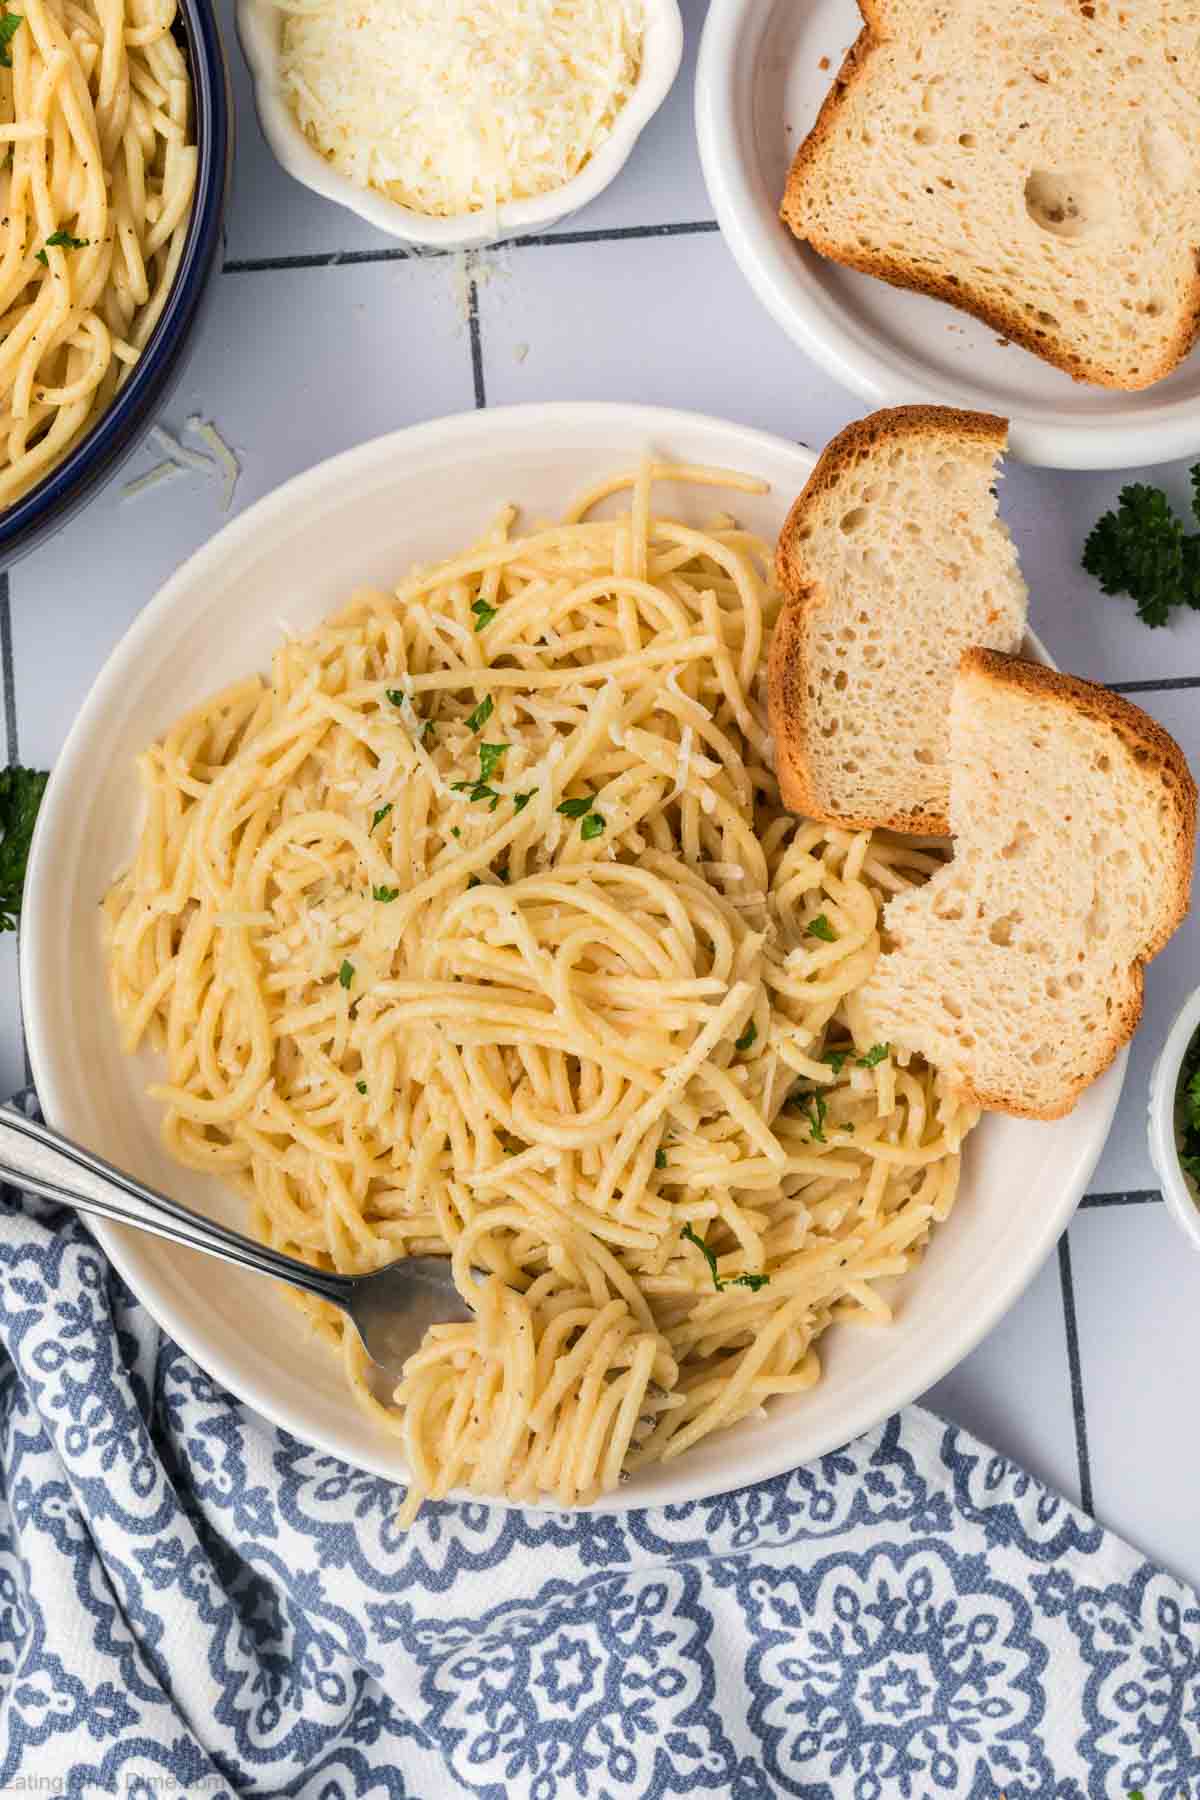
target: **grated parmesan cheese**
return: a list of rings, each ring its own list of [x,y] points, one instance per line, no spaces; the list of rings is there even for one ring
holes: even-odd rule
[[[321,153],[348,178],[418,212],[439,217],[494,212],[499,205],[553,191],[571,181],[608,137],[639,76],[643,30],[642,0],[322,0],[317,4],[278,0],[285,15],[280,50],[280,83],[300,125]]]

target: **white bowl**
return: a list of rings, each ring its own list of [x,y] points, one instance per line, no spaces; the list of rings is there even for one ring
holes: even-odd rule
[[[874,406],[921,401],[966,406],[999,414],[1010,420],[1010,449],[1020,459],[1044,466],[1093,469],[1148,465],[1191,454],[1200,448],[1200,349],[1163,381],[1142,393],[1121,393],[1083,385],[1015,345],[1003,346],[995,332],[953,308],[844,268],[801,246],[777,216],[788,170],[862,21],[853,0],[712,0],[700,49],[696,86],[696,123],[701,159],[711,200],[731,251],[762,303],[797,344],[847,388]]]
[[[641,132],[670,90],[681,61],[683,38],[679,0],[643,0],[646,21],[642,65],[637,82],[605,143],[571,181],[542,196],[501,206],[496,215],[469,214],[441,219],[404,207],[372,189],[360,187],[334,168],[306,136],[281,91],[278,78],[278,49],[284,13],[269,0],[236,0],[237,33],[253,79],[255,103],[263,133],[282,168],[317,193],[344,206],[390,236],[413,245],[441,251],[471,249],[547,228],[594,200],[621,171]]]
[[[50,1123],[149,1182],[234,1223],[245,1214],[240,1198],[170,1160],[159,1138],[157,1107],[143,1094],[157,1059],[122,1057],[110,1013],[99,935],[98,902],[132,842],[139,808],[133,757],[187,708],[241,674],[267,667],[285,619],[298,630],[309,629],[359,585],[395,582],[414,563],[451,554],[472,538],[506,498],[534,517],[552,515],[578,489],[646,452],[749,471],[772,483],[769,495],[733,495],[728,503],[750,528],[772,538],[814,463],[808,450],[746,428],[690,414],[625,405],[560,404],[487,410],[400,431],[324,463],[253,506],[188,561],[141,614],[109,660],[84,704],[51,777],[32,847],[24,905],[23,998],[34,1074]],[[1122,1084],[1122,1058],[1065,1119],[1048,1125],[991,1116],[968,1141],[959,1205],[938,1232],[923,1266],[900,1285],[900,1317],[886,1333],[838,1327],[822,1342],[826,1379],[810,1393],[781,1403],[669,1464],[645,1470],[600,1503],[602,1511],[689,1500],[774,1474],[831,1450],[926,1389],[971,1349],[1027,1285],[1063,1229],[1099,1155]],[[308,1334],[298,1311],[273,1283],[119,1226],[92,1227],[117,1266],[166,1331],[226,1387],[295,1435],[365,1469],[403,1478],[399,1446],[361,1415],[344,1387],[341,1364]],[[699,524],[713,512],[711,491],[666,488],[661,503]]]
[[[1148,1113],[1148,1135],[1150,1156],[1161,1185],[1168,1212],[1195,1249],[1200,1250],[1200,1206],[1197,1195],[1180,1164],[1178,1137],[1178,1084],[1182,1064],[1192,1039],[1200,1029],[1200,990],[1195,991],[1183,1005],[1172,1026],[1151,1074]]]

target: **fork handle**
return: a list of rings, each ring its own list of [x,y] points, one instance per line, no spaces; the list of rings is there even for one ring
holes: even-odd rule
[[[353,1293],[354,1279],[321,1270],[257,1242],[198,1213],[142,1183],[90,1151],[10,1107],[0,1106],[0,1176],[50,1201],[65,1202],[82,1213],[103,1217],[221,1258],[240,1267],[279,1278],[305,1291],[347,1309]]]

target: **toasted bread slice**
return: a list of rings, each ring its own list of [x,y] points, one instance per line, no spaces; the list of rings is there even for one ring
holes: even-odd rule
[[[952,303],[1078,379],[1120,389],[1141,389],[1165,377],[1192,348],[1200,328],[1200,0],[1019,0],[1000,8],[955,0],[859,0],[865,23],[792,167],[780,212],[793,231],[821,254],[860,271]]]
[[[1195,841],[1196,788],[1180,748],[1153,719],[1108,690],[1021,660],[974,649],[963,656],[951,706],[951,813],[955,858],[923,887],[898,895],[885,909],[884,926],[895,946],[882,955],[861,995],[864,1013],[881,1039],[927,1057],[967,1102],[1026,1117],[1052,1120],[1069,1111],[1084,1088],[1105,1070],[1136,1028],[1142,1008],[1143,965],[1162,948],[1187,912]]]
[[[1016,651],[1025,636],[1026,591],[1007,530],[998,519],[994,490],[997,460],[1006,445],[1006,423],[993,416],[917,405],[877,413],[845,429],[827,447],[785,522],[778,544],[777,576],[786,601],[772,635],[767,692],[784,804],[811,817],[854,827],[883,825],[917,834],[948,831],[948,719],[950,691],[961,652],[974,645]]]

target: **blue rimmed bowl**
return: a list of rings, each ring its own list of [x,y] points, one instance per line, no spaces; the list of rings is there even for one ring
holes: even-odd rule
[[[225,54],[211,0],[178,0],[177,24],[192,78],[199,163],[195,196],[182,258],[162,315],[133,372],[110,405],[64,459],[25,495],[0,513],[0,571],[55,532],[84,505],[142,440],[181,374],[222,252],[224,218],[229,189],[233,146],[233,107]]]

